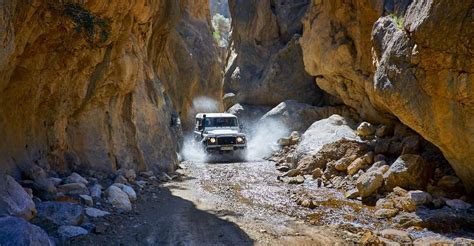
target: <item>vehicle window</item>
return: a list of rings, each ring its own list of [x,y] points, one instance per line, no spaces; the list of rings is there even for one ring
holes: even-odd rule
[[[206,118],[205,122],[204,122],[206,127],[233,127],[237,126],[237,120],[236,118],[228,117],[224,117],[220,118]]]

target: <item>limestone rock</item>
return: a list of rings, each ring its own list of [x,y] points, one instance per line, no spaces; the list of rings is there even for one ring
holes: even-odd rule
[[[107,196],[107,201],[115,207],[120,210],[127,211],[131,211],[132,207],[128,194],[123,191],[118,187],[114,185],[111,185],[105,192],[106,198]]]
[[[16,10],[5,12],[0,23],[0,39],[4,45],[0,52],[0,134],[4,140],[0,142],[0,161],[2,170],[11,173],[19,166],[25,164],[27,170],[35,161],[56,171],[89,170],[113,172],[118,162],[126,167],[160,171],[174,169],[177,163],[177,151],[180,132],[180,112],[184,123],[193,105],[193,98],[202,95],[216,99],[219,110],[222,91],[219,52],[215,46],[211,32],[207,1],[155,1],[151,3],[120,1],[100,1],[58,2],[54,3],[40,2],[33,4],[22,2],[12,7],[10,3],[2,2],[0,8]],[[74,12],[100,23],[85,28],[84,23],[75,19]],[[32,22],[27,27],[24,22]]]
[[[312,106],[308,104],[300,103],[295,100],[287,100],[279,104],[274,108],[261,117],[261,121],[265,122],[265,120],[275,120],[281,122],[291,131],[305,131],[316,121],[327,118],[334,114],[349,116],[352,112],[348,108],[343,106],[331,107],[320,107]]]
[[[391,218],[397,215],[399,211],[398,209],[390,208],[381,208],[376,210],[374,215],[378,218]]]
[[[418,190],[414,191],[409,191],[407,195],[416,205],[422,205],[430,203],[432,200],[432,198],[430,194],[426,192]]]
[[[102,194],[102,188],[103,188],[100,184],[96,184],[92,186],[89,190],[90,190],[90,194],[93,199],[100,199]]]
[[[451,189],[455,188],[460,182],[460,180],[458,177],[454,176],[447,175],[445,176],[444,176],[437,182],[437,186],[441,187],[448,190]]]
[[[66,184],[75,183],[81,183],[85,185],[87,185],[89,182],[84,178],[80,175],[74,172],[64,180],[65,185]]]
[[[84,210],[80,205],[72,203],[66,202],[42,202],[37,205],[38,214],[37,218],[47,223],[51,223],[58,226],[65,225],[78,225],[82,223],[84,219]]]
[[[66,184],[61,185],[58,187],[58,191],[62,192],[69,195],[88,195],[90,194],[88,189],[85,184],[81,183],[68,183]]]
[[[361,197],[367,197],[371,195],[379,189],[383,184],[383,174],[379,172],[375,171],[376,172],[370,172],[362,174],[357,180],[356,183],[357,188]]]
[[[312,175],[314,179],[315,179],[319,178],[323,176],[323,171],[319,168],[317,168],[313,170]]]
[[[62,240],[69,240],[75,237],[76,237],[89,234],[88,233],[88,231],[81,227],[75,226],[60,226],[57,232],[59,236]]]
[[[127,185],[116,183],[112,185],[118,187],[127,194],[129,198],[132,202],[137,200],[137,195],[133,188]]]
[[[350,127],[347,122],[342,116],[337,115],[333,115],[329,117],[329,118],[317,121],[310,126],[302,136],[302,139],[296,150],[297,154],[300,155],[314,154],[318,152],[324,145],[330,143],[335,142],[344,138],[350,140],[360,141],[360,139]]]
[[[335,166],[336,170],[341,171],[346,171],[348,167],[357,157],[356,155],[351,155],[353,156],[345,157],[344,157],[340,159],[335,162]]]
[[[37,226],[29,223],[25,220],[17,217],[6,216],[4,217],[0,217],[0,245],[10,245],[14,244],[29,245],[40,245],[51,246],[56,245],[50,239],[48,235],[44,230]]]
[[[88,208],[85,208],[85,214],[90,217],[96,218],[99,217],[103,217],[111,214],[109,212],[105,211],[90,207],[86,207]]]
[[[362,137],[367,137],[371,136],[375,134],[376,128],[371,124],[367,122],[362,122],[357,128],[357,134]]]
[[[428,181],[430,174],[432,171],[430,167],[421,156],[408,154],[400,156],[391,166],[389,170],[384,174],[385,184],[386,189],[391,190],[397,186],[404,188],[411,189],[424,189]]]
[[[298,2],[286,1],[282,2],[262,1],[255,0],[245,1],[229,0],[229,7],[232,17],[232,36],[234,41],[235,59],[231,60],[224,77],[224,93],[234,93],[239,103],[254,105],[264,105],[273,107],[284,101],[292,99],[303,103],[316,104],[322,99],[322,93],[314,83],[313,78],[307,74],[303,65],[302,52],[299,41],[302,28],[301,21],[309,4],[308,1]]]
[[[449,200],[450,199],[446,200],[446,205],[454,209],[464,210],[468,209],[473,206],[472,205],[459,199],[455,199]]]
[[[94,203],[92,197],[88,195],[79,195],[80,199],[81,197],[81,202],[87,206],[93,206]]]
[[[408,244],[412,243],[412,239],[409,234],[410,233],[401,230],[391,229],[385,229],[381,231],[380,230],[380,235],[383,237],[402,244]]]
[[[347,168],[347,174],[349,175],[353,175],[368,164],[366,160],[366,158],[362,157],[358,157],[360,158],[357,158],[352,162],[351,163]]]
[[[306,71],[314,77],[319,87],[358,111],[368,121],[376,123],[389,123],[393,118],[397,118],[424,138],[438,147],[453,167],[468,190],[474,190],[474,149],[473,124],[467,124],[474,121],[473,107],[474,103],[472,82],[473,78],[472,40],[472,2],[468,1],[448,6],[436,2],[412,1],[373,1],[363,4],[335,1],[312,1],[303,24],[303,35],[300,40]],[[385,8],[390,5],[399,5],[398,10],[391,16],[385,15]]]
[[[31,219],[37,214],[36,208],[31,196],[29,196],[27,192],[10,176],[4,176],[0,174],[0,216],[5,215],[9,215],[21,217],[27,220]]]

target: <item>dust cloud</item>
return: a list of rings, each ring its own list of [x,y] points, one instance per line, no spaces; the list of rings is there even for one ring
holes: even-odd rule
[[[248,161],[261,159],[270,156],[273,152],[279,148],[277,144],[278,139],[285,137],[289,135],[289,129],[285,124],[280,121],[273,119],[264,119],[266,120],[261,120],[250,126],[248,135],[247,158]]]

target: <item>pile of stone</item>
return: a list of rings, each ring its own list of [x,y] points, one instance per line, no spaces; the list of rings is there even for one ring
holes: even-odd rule
[[[440,209],[444,207],[457,211],[468,210],[471,206],[461,181],[454,173],[437,149],[424,140],[417,134],[401,124],[392,126],[384,125],[375,126],[367,122],[362,122],[353,130],[351,125],[342,117],[335,115],[328,118],[314,123],[302,136],[298,136],[297,141],[292,142],[290,137],[280,141],[284,147],[273,155],[272,160],[276,162],[277,169],[283,173],[278,180],[292,184],[304,183],[308,177],[317,180],[316,185],[344,190],[347,198],[361,200],[366,204],[376,206],[375,216],[379,218],[391,218],[403,213],[415,212],[421,206],[433,209]]]
[[[53,245],[75,237],[83,236],[89,233],[103,233],[90,221],[95,218],[108,216],[112,213],[122,213],[131,211],[134,203],[137,199],[136,189],[142,189],[149,182],[160,182],[168,179],[164,174],[159,177],[155,176],[153,172],[143,172],[138,176],[133,169],[119,169],[111,178],[107,177],[101,180],[91,177],[86,178],[75,172],[63,177],[35,165],[22,172],[23,179],[18,181],[7,175],[0,175],[0,245],[8,244],[14,241],[29,244],[39,243],[43,245]]]

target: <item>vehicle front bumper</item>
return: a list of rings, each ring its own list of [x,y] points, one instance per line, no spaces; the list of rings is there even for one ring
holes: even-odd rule
[[[229,152],[245,150],[247,147],[247,145],[245,144],[236,144],[234,145],[207,145],[205,148],[206,152],[211,153],[218,153]]]

